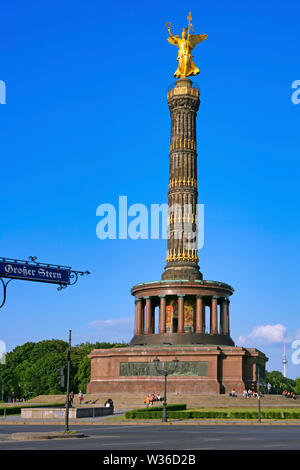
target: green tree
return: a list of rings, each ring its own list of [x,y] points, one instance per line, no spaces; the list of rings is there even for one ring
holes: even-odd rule
[[[81,390],[86,393],[86,389],[89,382],[90,381],[91,363],[90,359],[86,356],[85,357],[84,356],[79,364],[76,374],[74,378],[76,384],[76,388],[78,391]]]
[[[296,380],[296,383],[294,391],[296,395],[300,395],[300,378],[299,376]]]
[[[265,379],[266,383],[270,383],[272,387],[271,389],[271,393],[276,394],[280,394],[285,390],[292,392],[294,391],[294,388],[296,384],[296,381],[292,379],[284,377],[282,373],[278,371],[274,371],[270,372],[266,371],[266,375]]]
[[[0,365],[0,384],[4,383],[4,397],[12,396],[13,392],[15,397],[25,397],[27,398],[42,394],[57,394],[66,392],[66,387],[62,388],[59,383],[59,376],[58,369],[63,366],[67,367],[67,359],[68,343],[61,340],[54,339],[41,341],[36,343],[28,342],[21,346],[18,346],[12,351],[6,354],[6,365]],[[125,343],[102,343],[98,342],[94,344],[87,342],[72,347],[71,352],[70,390],[77,394],[81,390],[86,391],[86,387],[90,380],[90,360],[87,355],[94,349],[103,349],[117,347],[119,348],[129,346]]]

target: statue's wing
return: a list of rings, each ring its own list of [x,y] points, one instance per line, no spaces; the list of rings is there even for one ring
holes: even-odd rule
[[[205,40],[208,36],[207,34],[200,35],[196,35],[194,34],[189,36],[189,40],[191,47],[192,50],[196,45]]]
[[[178,40],[180,40],[179,36],[177,35],[175,36],[171,36],[167,38],[167,39],[170,44],[178,46]]]

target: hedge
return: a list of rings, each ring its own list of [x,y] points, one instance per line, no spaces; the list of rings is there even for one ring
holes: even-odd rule
[[[179,419],[181,420],[192,419],[258,419],[258,411],[212,411],[184,410],[180,411],[167,409],[167,417],[173,419]],[[291,411],[261,410],[261,419],[300,419],[300,411]],[[145,410],[133,410],[125,414],[125,418],[130,419],[162,419],[162,411],[156,409],[152,410],[147,409]]]
[[[148,415],[150,419],[156,417],[158,413],[159,414],[158,418],[162,416],[163,406],[154,406],[156,407],[143,408],[131,410],[125,413],[125,418],[130,419],[134,419],[138,414],[138,416],[142,415],[141,418],[144,417],[148,417]],[[174,411],[186,410],[186,404],[169,404],[171,405],[167,405],[167,412]]]

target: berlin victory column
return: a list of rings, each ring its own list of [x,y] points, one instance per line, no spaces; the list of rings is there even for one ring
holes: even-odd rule
[[[168,103],[171,119],[171,131],[169,161],[168,224],[168,240],[166,264],[161,280],[136,285],[130,290],[135,299],[135,312],[134,335],[128,348],[100,349],[91,351],[91,379],[87,389],[88,393],[130,393],[139,392],[147,394],[153,391],[162,392],[163,383],[152,362],[158,357],[162,365],[177,357],[179,361],[174,373],[168,377],[168,391],[183,394],[212,394],[229,393],[233,387],[239,394],[244,389],[256,385],[257,375],[263,378],[267,357],[255,348],[236,347],[230,335],[229,299],[235,290],[225,282],[204,280],[198,262],[197,235],[198,231],[197,210],[197,155],[196,118],[200,103],[200,90],[188,77],[199,73],[191,53],[195,46],[206,39],[207,35],[190,34],[192,16],[188,15],[188,28],[183,28],[181,37],[172,35],[170,22],[166,24],[169,34],[168,41],[178,47],[178,67],[174,75],[178,79],[174,87],[168,91]],[[155,314],[159,314],[158,331],[155,331]]]

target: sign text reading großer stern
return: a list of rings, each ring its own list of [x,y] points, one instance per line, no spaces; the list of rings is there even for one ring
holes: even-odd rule
[[[0,264],[0,277],[4,277],[16,279],[35,281],[51,283],[68,285],[70,281],[70,271],[65,269],[55,268],[45,266],[28,264],[15,263],[2,261]]]

